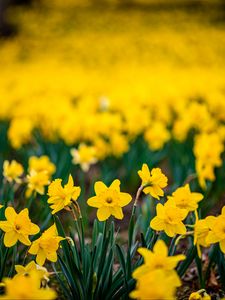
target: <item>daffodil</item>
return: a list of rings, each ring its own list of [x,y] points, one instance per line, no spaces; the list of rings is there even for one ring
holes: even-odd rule
[[[177,280],[174,272],[169,273],[164,271],[163,269],[155,269],[146,276],[142,277],[141,280],[137,281],[135,290],[131,292],[129,296],[132,298],[141,300],[154,299],[166,300],[170,299],[171,300],[175,300],[176,296]]]
[[[33,170],[37,172],[38,173],[43,171],[47,173],[49,177],[51,177],[53,173],[54,174],[56,169],[55,165],[51,162],[48,156],[44,155],[39,157],[33,156],[32,155],[29,159],[29,171]]]
[[[156,209],[157,215],[151,220],[150,225],[151,228],[158,231],[164,230],[167,235],[171,237],[175,236],[177,234],[185,234],[186,232],[186,228],[182,221],[186,218],[188,212],[186,209],[182,209],[176,206],[176,203],[172,200],[174,199],[169,199],[163,206],[161,203],[157,204]]]
[[[21,178],[20,178],[24,171],[23,166],[19,163],[14,160],[13,159],[10,163],[7,159],[3,164],[3,176],[10,182],[14,181],[18,183],[22,182],[21,181]]]
[[[153,251],[149,250],[145,248],[139,248],[138,251],[144,258],[144,264],[136,269],[132,274],[133,278],[138,279],[139,279],[144,276],[148,276],[148,273],[154,270],[158,269],[162,269],[166,271],[170,272],[174,271],[175,268],[179,262],[185,259],[185,255],[168,256],[168,249],[164,241],[162,240],[158,240],[154,246]],[[180,284],[180,280],[178,276],[177,277],[177,282],[178,286]]]
[[[208,235],[206,239],[206,242],[210,244],[219,242],[219,245],[222,252],[225,253],[225,205],[222,209],[222,214],[217,217],[213,218],[210,223],[209,226],[211,230]]]
[[[144,187],[143,191],[145,194],[149,194],[153,197],[159,200],[161,195],[162,197],[164,194],[163,187],[164,189],[167,185],[167,181],[168,181],[167,177],[163,174],[160,168],[153,168],[150,173],[150,171],[147,165],[148,164],[143,164],[142,168],[143,169],[138,171],[138,175],[139,175],[142,181],[142,186]]]
[[[27,175],[27,182],[28,182],[26,194],[27,197],[32,196],[30,195],[34,192],[40,193],[39,194],[43,195],[45,190],[45,186],[49,184],[49,176],[47,172],[45,171],[36,172],[35,170],[31,170],[30,172],[31,173]]]
[[[39,299],[46,300],[51,300],[56,299],[57,295],[55,291],[53,289],[49,288],[43,289],[45,288],[41,288],[40,282],[40,278],[39,274],[37,270],[33,270],[29,272],[29,276],[15,276],[12,278],[7,278],[3,279],[4,286],[5,290],[5,295],[0,295],[0,299],[10,300],[14,299],[19,300],[35,300]]]
[[[112,183],[108,188],[103,182],[99,181],[95,183],[94,187],[96,195],[96,196],[89,198],[87,202],[89,206],[93,207],[98,208],[97,212],[97,216],[100,221],[104,221],[110,217],[112,214],[115,218],[120,219],[124,218],[123,217],[123,213],[122,208],[123,207],[129,204],[132,199],[132,197],[127,193],[120,192],[120,181],[117,179],[112,182]]]
[[[5,211],[5,213],[6,221],[0,221],[0,229],[4,231],[5,232],[4,239],[4,243],[6,247],[10,247],[14,246],[17,242],[18,240],[22,243],[29,246],[31,243],[29,239],[29,235],[33,235],[37,234],[40,230],[38,226],[31,222],[30,218],[29,217],[29,212],[27,208],[23,209],[20,213],[16,213],[13,207],[7,207]]]
[[[71,149],[72,161],[73,164],[79,164],[84,172],[87,172],[92,164],[94,164],[97,162],[96,151],[95,147],[93,146],[89,146],[85,144],[81,143],[78,148],[79,149]]]
[[[69,177],[67,184],[65,184],[63,188],[61,185],[62,179],[56,179],[49,185],[48,190],[48,195],[49,197],[48,202],[50,205],[51,209],[53,209],[52,214],[54,214],[63,209],[71,205],[72,202],[77,200],[80,194],[81,190],[82,189],[78,186],[74,186],[74,182],[72,177],[70,174]]]
[[[224,150],[224,143],[219,134],[214,132],[212,133],[204,133],[200,134],[195,137],[194,152],[196,159],[196,170],[199,178],[199,182],[202,188],[206,189],[206,180],[214,181],[215,179],[214,168],[222,165],[221,155]]]
[[[210,245],[210,244],[207,240],[210,230],[211,232],[210,228],[212,225],[216,218],[212,216],[209,216],[204,219],[200,219],[200,221],[196,212],[196,220],[194,226],[194,245],[196,245],[197,246],[198,256],[201,257],[201,246],[204,247],[209,247]]]
[[[41,267],[45,262],[47,258],[49,261],[56,262],[57,260],[57,251],[59,247],[59,243],[65,238],[58,236],[57,230],[55,224],[54,224],[43,233],[42,233],[41,237],[34,241],[28,251],[31,254],[36,255],[36,261]]]
[[[170,138],[170,134],[168,130],[163,122],[156,121],[154,122],[153,122],[145,132],[144,137],[148,144],[150,149],[154,151],[160,150],[164,145]]]
[[[206,292],[203,288],[202,290],[200,290],[196,292],[191,293],[189,297],[189,300],[211,300],[211,296],[208,294]]]
[[[195,211],[198,207],[198,202],[202,200],[203,199],[203,195],[200,193],[191,192],[189,184],[187,184],[183,187],[179,187],[176,191],[172,193],[172,197],[170,196],[167,198],[169,199],[173,198],[174,202],[175,202],[177,207],[180,208],[188,210],[189,212],[191,211]]]
[[[25,266],[19,265],[15,265],[15,269],[17,273],[15,276],[28,276],[33,271],[37,271],[35,272],[39,275],[40,281],[41,282],[42,280],[49,281],[49,274],[46,268],[40,266],[33,261],[32,261]]]

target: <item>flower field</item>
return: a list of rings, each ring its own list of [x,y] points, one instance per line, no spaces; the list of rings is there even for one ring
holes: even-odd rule
[[[82,300],[141,299],[165,299],[216,300],[225,299],[225,7],[223,1],[149,0],[66,0],[34,0],[30,1],[14,1],[2,11],[0,0],[0,33],[1,31],[1,13],[11,33],[0,36],[0,62],[1,70],[0,93],[0,299],[78,299]]]

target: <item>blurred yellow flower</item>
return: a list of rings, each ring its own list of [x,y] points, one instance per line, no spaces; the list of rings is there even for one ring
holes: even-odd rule
[[[199,178],[199,182],[202,188],[206,189],[206,180],[214,181],[215,179],[214,168],[222,165],[221,155],[224,150],[224,145],[223,141],[218,133],[203,133],[195,136],[194,152],[196,159],[196,170]]]
[[[153,197],[159,200],[161,198],[158,196],[162,196],[164,195],[164,191],[162,189],[166,187],[168,179],[167,178],[162,172],[160,168],[153,168],[150,173],[148,166],[146,165],[148,164],[143,164],[142,168],[143,169],[138,171],[138,175],[139,175],[142,181],[142,185],[144,188],[143,190],[145,194],[149,194]]]
[[[22,145],[31,141],[32,137],[32,131],[34,126],[32,121],[28,118],[15,118],[11,121],[10,126],[8,132],[8,136],[9,140],[14,148],[19,149]]]
[[[198,202],[202,200],[203,199],[203,195],[200,193],[191,192],[189,184],[187,184],[183,187],[179,187],[176,191],[172,193],[172,196],[168,196],[168,199],[173,199],[176,204],[177,207],[185,209],[189,211],[195,211],[198,207]]]
[[[164,241],[162,240],[158,240],[154,246],[153,251],[149,250],[145,248],[139,248],[138,251],[144,258],[144,264],[136,269],[133,273],[132,276],[136,279],[140,279],[141,277],[148,276],[148,273],[154,270],[158,269],[162,269],[165,271],[172,272],[175,268],[179,262],[185,259],[185,255],[168,256],[168,249]],[[178,276],[177,277],[177,282],[178,286],[180,284],[180,280]],[[174,278],[176,277],[175,275]]]
[[[33,255],[36,255],[36,261],[41,267],[45,262],[47,258],[49,261],[56,262],[57,260],[57,251],[59,247],[59,243],[65,238],[58,236],[57,230],[55,224],[52,225],[52,226],[42,233],[41,237],[34,241],[31,246],[28,252]]]
[[[80,195],[81,189],[79,186],[74,186],[74,182],[72,177],[70,174],[69,177],[67,184],[65,184],[63,188],[61,185],[62,179],[56,179],[49,185],[48,190],[48,195],[49,197],[48,202],[50,205],[51,209],[53,209],[52,214],[54,214],[63,209],[71,205],[72,201],[76,201]]]
[[[23,209],[20,213],[16,213],[13,207],[7,207],[5,211],[5,213],[6,221],[0,221],[0,229],[4,231],[5,232],[4,239],[4,243],[6,247],[10,247],[14,246],[17,242],[18,240],[22,243],[29,246],[31,243],[29,239],[29,235],[33,235],[37,234],[40,230],[38,226],[31,222],[30,218],[29,217],[29,212],[27,208]]]
[[[225,253],[225,205],[222,209],[222,213],[219,216],[212,219],[211,217],[210,221],[209,226],[211,230],[208,235],[206,239],[206,242],[210,244],[219,242],[219,245],[222,252]]]
[[[122,219],[124,215],[123,214],[122,207],[123,207],[129,204],[132,199],[132,197],[127,193],[120,192],[120,181],[117,179],[113,181],[109,187],[107,187],[104,183],[100,181],[96,182],[94,187],[96,195],[96,196],[89,198],[87,202],[89,206],[93,207],[98,208],[97,212],[97,216],[99,220],[100,221],[104,221],[110,217],[112,214],[115,218],[120,219]]]
[[[49,184],[49,176],[47,172],[45,171],[36,172],[35,170],[31,170],[29,174],[27,176],[27,180],[28,184],[27,186],[26,197],[30,197],[33,192],[36,192],[42,195],[44,194],[45,190],[45,186]]]
[[[170,134],[166,127],[162,122],[154,121],[149,128],[145,131],[144,136],[145,139],[148,144],[150,149],[154,151],[160,150],[164,145],[170,138]]]
[[[23,174],[24,170],[22,165],[14,160],[13,159],[10,163],[7,159],[3,164],[3,176],[10,182],[14,181],[18,183],[22,182],[21,181],[21,179],[19,177]]]
[[[129,296],[132,298],[141,300],[152,299],[168,300],[169,299],[171,300],[176,299],[177,277],[174,272],[169,273],[164,271],[163,269],[156,269],[151,272],[146,276],[142,277],[142,279],[137,282],[135,290],[131,292]]]
[[[3,281],[5,289],[5,295],[0,295],[0,299],[10,300],[14,299],[21,300],[27,299],[31,300],[35,300],[39,299],[48,300],[56,299],[57,295],[55,291],[54,290],[50,288],[46,288],[46,289],[40,287],[40,277],[38,271],[34,270],[33,270],[29,272],[29,276],[15,276],[12,278],[7,278],[3,279]]]
[[[33,271],[37,271],[35,272],[39,275],[40,283],[42,280],[49,281],[49,274],[46,268],[40,266],[33,261],[32,261],[25,266],[19,265],[15,265],[15,269],[17,273],[15,276],[28,276]]]
[[[157,215],[151,220],[150,225],[151,228],[158,231],[164,230],[167,235],[171,237],[175,236],[177,234],[185,234],[186,232],[186,228],[184,224],[182,222],[186,217],[188,213],[187,209],[182,209],[178,208],[173,200],[174,199],[169,199],[164,205],[160,204],[161,203],[157,204],[156,209]]]
[[[36,171],[38,173],[44,171],[48,174],[49,178],[54,174],[56,169],[55,165],[51,162],[48,156],[44,155],[39,157],[33,156],[32,155],[29,159],[29,169],[28,167],[29,172],[32,170]]]
[[[94,164],[97,162],[96,153],[96,148],[93,146],[89,146],[85,144],[81,143],[78,148],[79,149],[71,149],[72,161],[73,164],[79,164],[84,172],[87,172],[92,164]]]

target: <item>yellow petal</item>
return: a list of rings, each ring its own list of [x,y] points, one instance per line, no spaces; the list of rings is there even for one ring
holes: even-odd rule
[[[38,265],[43,266],[45,262],[46,258],[46,256],[45,252],[41,249],[40,248],[37,254],[36,260],[37,264],[40,264]]]
[[[13,229],[13,225],[7,221],[0,221],[0,229],[4,231],[4,232],[8,232],[12,230]]]
[[[165,225],[164,226],[164,221],[156,216],[156,217],[153,218],[150,223],[150,227],[155,230],[159,231],[163,230]]]
[[[14,223],[15,219],[17,215],[17,214],[14,209],[13,207],[7,207],[5,211],[5,215],[7,220],[11,223]]]
[[[127,205],[131,202],[132,198],[130,194],[126,193],[120,193],[120,197],[119,204],[122,208],[123,207]]]
[[[39,249],[39,245],[38,240],[37,240],[33,242],[29,250],[27,251],[31,254],[36,255],[38,253]]]
[[[89,198],[87,202],[88,205],[92,207],[100,208],[102,206],[102,202],[100,201],[98,196],[94,196],[94,197]]]
[[[109,217],[111,214],[110,208],[106,206],[103,206],[99,208],[97,212],[97,216],[99,220],[100,221],[104,221],[109,218]]]
[[[47,254],[47,259],[53,262],[56,262],[57,260],[57,253],[56,252],[52,252]]]
[[[30,246],[31,244],[30,240],[29,240],[28,236],[22,234],[18,234],[18,240],[25,245]]]
[[[103,182],[99,181],[98,181],[96,182],[95,183],[94,188],[96,195],[98,195],[107,189],[107,187]]]
[[[161,255],[165,257],[168,256],[168,249],[164,241],[162,240],[158,240],[153,249],[154,253],[160,254]]]
[[[33,235],[37,234],[40,230],[39,226],[33,223],[31,223],[31,225],[30,234]]]
[[[6,247],[10,247],[14,246],[17,242],[18,238],[17,237],[17,233],[14,231],[9,231],[11,232],[6,232],[4,238],[4,243]]]
[[[110,186],[110,189],[113,189],[119,192],[120,192],[120,180],[117,179],[113,181]]]
[[[114,206],[116,207],[112,207],[111,210],[111,214],[116,218],[121,220],[121,218],[122,220],[124,216],[123,213],[122,208],[118,206]]]

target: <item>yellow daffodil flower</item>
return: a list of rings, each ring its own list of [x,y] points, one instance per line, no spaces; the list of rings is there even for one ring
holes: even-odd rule
[[[29,235],[33,235],[37,234],[40,230],[38,226],[31,222],[30,218],[29,217],[29,213],[27,208],[23,209],[20,213],[16,213],[13,207],[7,207],[5,211],[5,216],[7,220],[5,221],[0,221],[0,229],[4,231],[5,232],[4,239],[4,243],[6,247],[10,247],[14,246],[17,242],[18,240],[22,243],[29,246],[31,243],[29,239]]]
[[[141,300],[152,299],[157,299],[166,300],[168,299],[175,300],[176,290],[177,286],[176,283],[177,281],[175,277],[175,272],[171,272],[171,273],[166,272],[162,269],[156,269],[149,273],[148,272],[148,276],[144,276],[137,282],[135,290],[131,292],[129,296],[132,298]]]
[[[22,182],[20,178],[24,171],[23,166],[19,163],[14,160],[13,159],[10,163],[7,159],[3,164],[3,176],[10,182],[14,181],[18,183]]]
[[[198,202],[202,200],[203,199],[203,195],[200,193],[191,192],[189,184],[187,184],[183,187],[179,187],[176,191],[172,193],[172,197],[170,196],[169,195],[168,199],[174,198],[173,199],[175,202],[177,207],[180,208],[188,210],[189,212],[191,211],[195,211],[198,207]]]
[[[225,205],[222,209],[222,213],[217,218],[216,216],[213,220],[212,218],[209,226],[211,230],[208,235],[206,239],[206,242],[212,244],[210,243],[215,243],[219,242],[219,245],[222,252],[225,253]]]
[[[211,300],[211,296],[207,294],[205,290],[199,290],[199,291],[191,293],[189,297],[189,300]]]
[[[41,280],[49,281],[49,274],[46,268],[40,266],[33,261],[32,261],[25,266],[19,265],[15,265],[15,269],[17,273],[15,276],[25,276],[30,275],[31,272],[35,270],[39,276],[41,282]]]
[[[170,199],[164,204],[166,205],[158,204],[157,203],[156,209],[157,215],[151,220],[150,225],[151,228],[158,231],[164,230],[167,235],[171,237],[175,236],[177,234],[185,234],[186,232],[186,228],[184,224],[182,222],[186,217],[188,213],[187,209],[182,209],[178,208],[173,200],[174,199]]]
[[[209,216],[204,219],[199,220],[197,213],[196,214],[196,220],[194,226],[194,245],[196,245],[197,246],[198,256],[201,257],[201,246],[204,247],[209,247],[210,245],[211,244],[207,242],[207,238],[210,231],[211,231],[210,228],[216,218],[212,216]]]
[[[162,172],[160,168],[153,168],[150,173],[148,166],[146,165],[148,164],[143,164],[142,168],[143,169],[138,171],[138,174],[142,180],[142,186],[144,187],[143,191],[145,194],[149,194],[153,197],[159,200],[160,199],[159,196],[163,196],[164,195],[164,191],[162,189],[166,187],[168,179],[167,178]]]
[[[47,258],[49,261],[56,262],[57,260],[57,251],[59,247],[59,243],[65,238],[58,236],[57,230],[55,224],[54,224],[43,233],[42,233],[41,237],[34,241],[31,246],[28,252],[31,254],[36,255],[36,261],[41,267],[45,262]]]
[[[120,219],[124,218],[123,217],[123,213],[122,208],[123,207],[129,204],[132,199],[132,198],[128,193],[124,193],[120,192],[120,181],[117,179],[112,182],[112,183],[108,188],[104,183],[100,181],[96,182],[94,187],[96,195],[96,196],[89,198],[87,202],[89,206],[95,207],[98,208],[97,212],[97,216],[99,220],[100,221],[104,221],[110,217],[112,214],[115,218]]]
[[[29,166],[28,170],[30,171],[33,170],[37,172],[38,173],[43,171],[47,172],[48,176],[50,177],[55,173],[56,169],[55,165],[51,162],[48,156],[44,155],[39,157],[33,156],[32,155],[29,159]]]
[[[31,170],[30,172],[31,173],[27,175],[27,182],[28,182],[26,194],[27,197],[30,197],[33,192],[36,192],[42,195],[44,194],[45,190],[45,186],[49,184],[49,176],[47,172],[45,171],[36,172],[35,170]]]
[[[79,149],[71,149],[72,161],[73,164],[79,164],[84,172],[87,172],[92,164],[95,164],[97,161],[96,155],[96,151],[95,147],[91,146],[88,146],[82,143],[81,143],[78,148]]]
[[[40,278],[39,274],[37,270],[31,270],[33,271],[29,272],[29,276],[15,276],[12,278],[5,278],[3,281],[5,289],[5,295],[0,295],[0,299],[9,300],[15,299],[20,300],[28,299],[31,300],[43,299],[44,300],[51,300],[56,299],[57,296],[55,291],[53,289],[49,288],[43,289],[45,288],[41,288],[40,282]]]
[[[49,197],[48,202],[50,205],[51,209],[53,209],[52,214],[54,214],[63,209],[71,205],[72,201],[76,201],[80,195],[81,189],[79,186],[74,186],[74,182],[72,177],[70,174],[69,177],[67,184],[65,184],[63,188],[61,185],[62,179],[56,179],[49,185],[48,190],[48,195]]]

